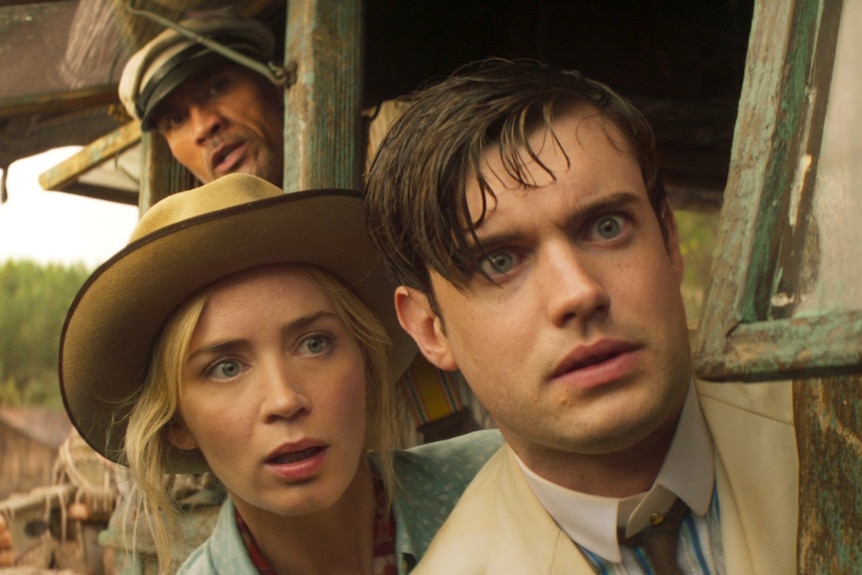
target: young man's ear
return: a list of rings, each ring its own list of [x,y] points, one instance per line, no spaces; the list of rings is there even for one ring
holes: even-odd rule
[[[172,445],[183,450],[192,450],[198,448],[198,443],[185,424],[177,417],[170,422],[167,427],[168,439]]]
[[[457,369],[443,326],[442,319],[434,312],[426,294],[414,289],[399,285],[395,292],[395,305],[400,324],[415,341],[419,349],[429,362],[441,370],[451,371]]]

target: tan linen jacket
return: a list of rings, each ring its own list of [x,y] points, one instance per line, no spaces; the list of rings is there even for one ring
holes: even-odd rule
[[[716,475],[726,572],[733,575],[787,575],[796,573],[796,540],[798,497],[798,459],[792,411],[791,384],[787,382],[763,384],[719,384],[696,382],[698,398],[715,446]],[[556,524],[535,497],[526,482],[509,447],[504,445],[478,473],[432,542],[427,552],[411,575],[463,575],[472,574],[507,575],[593,575],[592,568],[577,547]]]

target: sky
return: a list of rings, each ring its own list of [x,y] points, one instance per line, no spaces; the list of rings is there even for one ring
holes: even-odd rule
[[[75,153],[79,147],[64,147],[16,161],[10,166],[7,182],[8,201],[0,204],[0,263],[10,260],[28,259],[41,264],[53,263],[66,264],[83,263],[89,268],[94,268],[107,259],[127,243],[137,219],[137,207],[60,192],[43,190],[38,182],[39,174]]]

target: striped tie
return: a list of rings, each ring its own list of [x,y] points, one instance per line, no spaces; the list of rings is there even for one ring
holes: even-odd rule
[[[635,546],[642,546],[654,570],[657,575],[682,575],[677,563],[677,547],[681,522],[687,511],[687,507],[682,500],[678,499],[664,516],[656,514],[653,518],[653,525],[645,530],[625,539],[620,533],[619,540],[622,545]]]

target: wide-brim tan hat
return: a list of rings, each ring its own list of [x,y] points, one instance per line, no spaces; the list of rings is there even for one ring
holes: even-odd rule
[[[156,339],[166,319],[182,302],[213,281],[246,269],[277,263],[306,263],[330,271],[344,281],[383,323],[393,344],[389,361],[395,377],[404,373],[417,351],[410,337],[399,326],[393,304],[394,283],[390,281],[381,260],[367,236],[360,194],[354,191],[333,189],[304,191],[286,194],[261,178],[244,174],[232,174],[200,187],[167,197],[148,210],[137,224],[129,244],[101,266],[87,279],[69,310],[62,333],[59,365],[60,387],[67,412],[80,434],[96,451],[113,461],[121,462],[131,396],[139,389]],[[208,469],[200,452],[171,449],[167,457],[170,472],[199,472]]]
[[[227,64],[228,59],[207,46],[183,35],[172,29],[166,29],[131,56],[125,66],[119,83],[118,94],[121,102],[131,116],[140,120],[142,129],[146,131],[156,128],[152,115],[161,102],[180,85],[200,71],[206,68]],[[275,51],[275,38],[273,32],[259,20],[225,16],[184,19],[179,25],[205,38],[262,62],[272,59]]]

